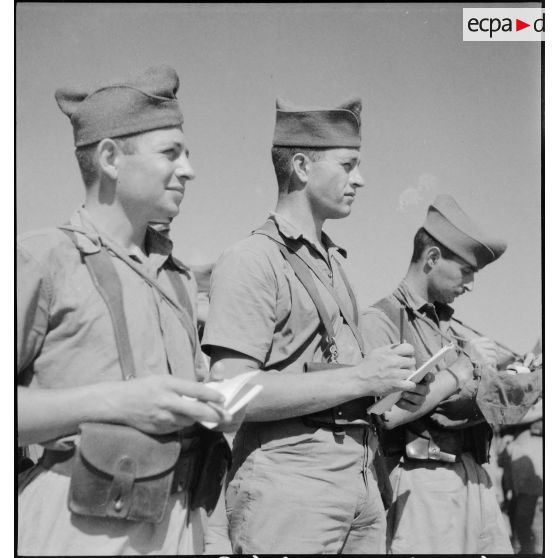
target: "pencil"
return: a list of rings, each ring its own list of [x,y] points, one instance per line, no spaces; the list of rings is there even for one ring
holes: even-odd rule
[[[400,307],[400,318],[399,322],[400,330],[400,343],[404,343],[403,333],[404,313],[404,307]]]

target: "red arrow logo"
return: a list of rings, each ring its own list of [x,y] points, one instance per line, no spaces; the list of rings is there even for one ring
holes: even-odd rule
[[[531,25],[521,20],[516,18],[516,31],[519,31],[524,29],[531,26]]]

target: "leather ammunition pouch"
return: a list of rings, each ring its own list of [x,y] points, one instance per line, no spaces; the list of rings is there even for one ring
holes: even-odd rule
[[[223,434],[206,430],[201,431],[191,438],[181,439],[178,434],[155,436],[147,434],[127,426],[101,423],[85,423],[80,426],[81,436],[80,443],[72,461],[69,506],[70,510],[79,515],[115,518],[155,523],[162,521],[171,494],[188,490],[190,510],[202,506],[209,516],[213,511],[219,498],[226,471],[230,463],[230,449]]]
[[[489,425],[484,423],[461,429],[453,429],[441,428],[427,418],[423,418],[402,427],[382,432],[381,443],[385,455],[394,458],[398,458],[404,455],[407,459],[452,462],[458,461],[461,455],[466,452],[470,453],[479,465],[488,462],[492,431]]]
[[[73,464],[70,487],[69,506],[70,510],[79,515],[116,518],[157,523],[162,520],[170,495],[174,472],[181,450],[180,442],[177,435],[159,436],[152,436],[130,427],[122,425],[99,423],[83,423],[80,427],[81,439]]]
[[[370,425],[369,415],[365,412],[367,408],[374,403],[375,397],[363,397],[350,401],[346,402],[337,406],[313,413],[302,417],[304,424],[336,430],[342,430],[344,426],[351,425]],[[336,363],[305,363],[305,372],[310,372],[344,367],[349,366]]]

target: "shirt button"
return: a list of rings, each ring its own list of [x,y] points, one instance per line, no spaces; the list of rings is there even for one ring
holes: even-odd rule
[[[330,270],[330,272],[328,272],[328,276],[331,280],[333,278],[333,274]]]

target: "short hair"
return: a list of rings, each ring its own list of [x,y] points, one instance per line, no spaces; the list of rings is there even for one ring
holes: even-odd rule
[[[326,150],[325,148],[314,148],[273,146],[271,152],[272,161],[275,171],[280,192],[285,191],[288,187],[290,177],[293,171],[292,163],[292,159],[295,154],[301,153],[307,156],[313,162],[323,159],[323,155]]]
[[[438,241],[423,228],[421,227],[415,235],[413,243],[413,253],[411,258],[411,262],[414,263],[418,262],[425,251],[426,250],[431,247],[435,247],[439,248],[441,255],[444,259],[456,259],[457,257],[454,253]]]
[[[99,142],[93,143],[95,144],[75,148],[75,154],[82,177],[82,179],[86,187],[91,186],[99,177],[96,152]],[[112,138],[123,153],[127,155],[133,154],[136,149],[136,137],[141,134],[136,133],[128,135]]]

